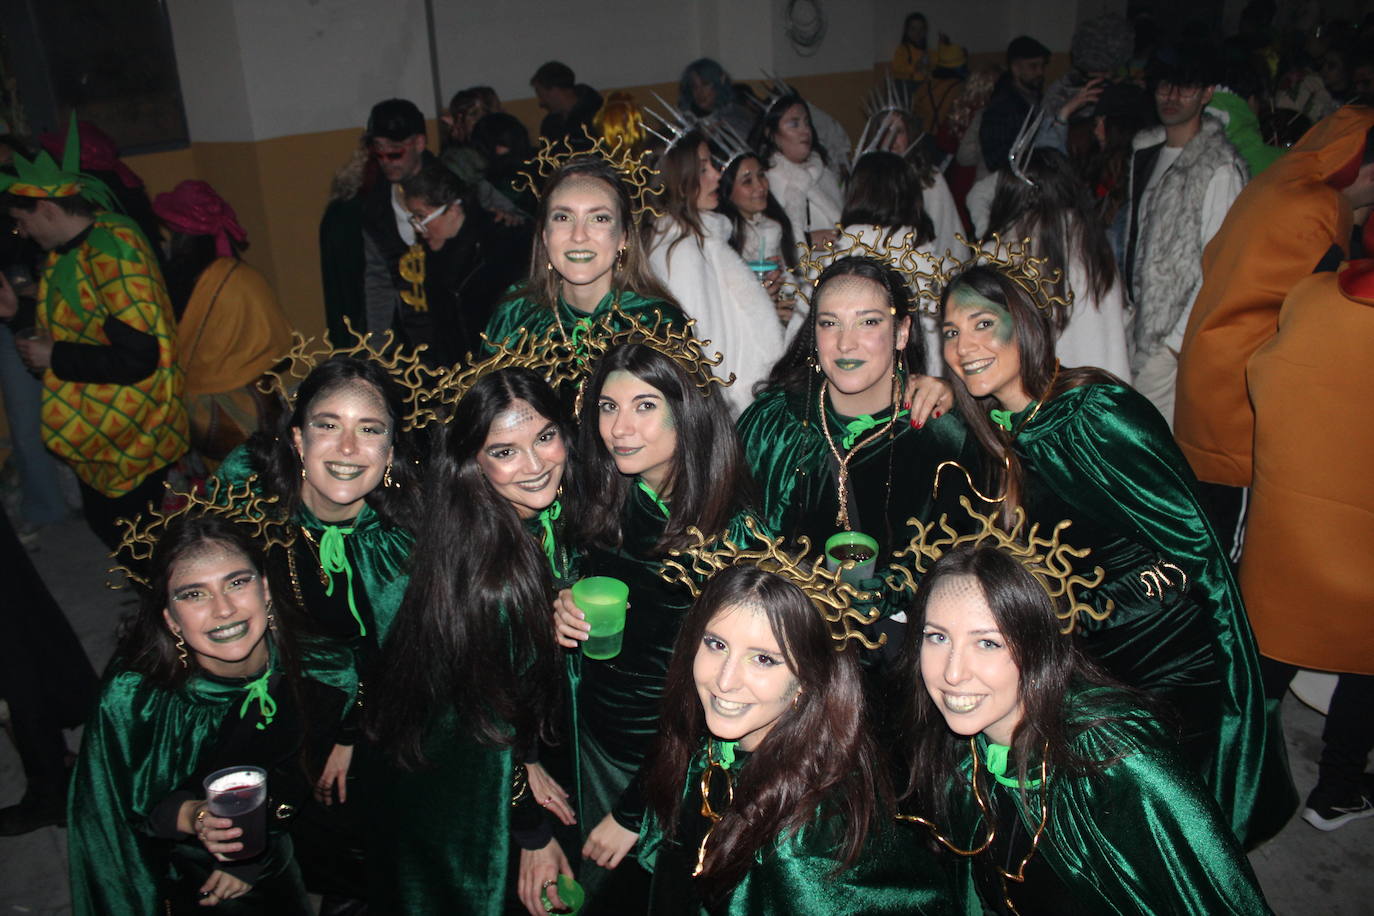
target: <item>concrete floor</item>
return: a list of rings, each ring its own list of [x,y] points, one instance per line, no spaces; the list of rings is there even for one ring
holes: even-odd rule
[[[1374,818],[1359,821],[1331,833],[1321,833],[1296,817],[1279,836],[1250,857],[1273,910],[1282,916],[1367,916],[1374,913]],[[111,655],[113,626],[132,606],[126,593],[107,589],[107,564],[97,541],[80,521],[71,521],[43,530],[32,556],[99,669]],[[65,830],[47,828],[24,837],[0,839],[0,913],[63,914],[70,912],[66,870]],[[1290,759],[1299,790],[1304,794],[1314,783],[1323,717],[1299,703],[1290,693],[1284,708]],[[15,803],[23,792],[23,779],[17,756],[9,742],[0,740],[0,806]]]

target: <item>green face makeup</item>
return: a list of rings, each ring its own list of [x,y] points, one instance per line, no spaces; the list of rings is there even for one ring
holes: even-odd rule
[[[995,337],[999,343],[1006,344],[1012,340],[1015,327],[1014,318],[1006,307],[983,296],[969,286],[963,285],[957,287],[950,293],[948,305],[963,312],[974,311],[988,311],[996,317],[996,324],[992,329]]]

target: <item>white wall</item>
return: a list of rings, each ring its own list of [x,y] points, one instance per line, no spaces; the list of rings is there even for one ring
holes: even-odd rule
[[[600,88],[673,81],[687,62],[702,55],[715,56],[738,78],[755,78],[764,67],[784,77],[867,69],[890,58],[904,15],[914,7],[927,13],[933,36],[942,30],[974,52],[1000,50],[1015,34],[1029,33],[1056,50],[1067,49],[1075,22],[1125,0],[818,0],[828,18],[825,40],[812,56],[799,55],[784,34],[787,0],[602,0],[596,3],[569,3],[556,0],[497,0],[480,4],[433,0],[441,99],[470,84],[487,83],[505,98],[529,98],[528,76],[545,60],[558,59],[572,67],[580,80]],[[361,126],[374,102],[394,96],[410,98],[431,114],[434,102],[424,0],[167,0],[193,141],[253,140]]]

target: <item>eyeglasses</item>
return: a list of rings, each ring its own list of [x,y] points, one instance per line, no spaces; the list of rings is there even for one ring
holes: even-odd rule
[[[1187,102],[1196,99],[1204,89],[1200,86],[1182,86],[1166,81],[1161,81],[1156,85],[1155,94],[1157,98],[1166,98],[1174,94],[1180,101]]]
[[[446,204],[429,213],[427,216],[421,217],[413,213],[408,215],[408,220],[412,228],[419,234],[426,234],[428,225],[447,211],[449,204]]]

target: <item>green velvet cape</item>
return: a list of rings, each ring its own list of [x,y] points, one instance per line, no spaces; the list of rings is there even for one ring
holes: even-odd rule
[[[1027,475],[1023,503],[1030,521],[1049,527],[1066,518],[1074,521],[1062,538],[1077,548],[1091,548],[1081,567],[1103,566],[1107,577],[1099,588],[1081,591],[1087,601],[1104,611],[1109,598],[1116,605],[1104,621],[1076,618],[1087,651],[1124,682],[1169,701],[1184,721],[1184,751],[1213,793],[1228,823],[1248,849],[1277,833],[1296,807],[1296,796],[1289,773],[1277,706],[1263,697],[1256,646],[1232,572],[1195,494],[1196,480],[1158,411],[1132,388],[1095,383],[1066,391],[1043,406],[1014,443]],[[1175,584],[1159,591],[1150,571],[1168,561],[1188,576],[1184,586],[1176,572],[1165,570]],[[1026,416],[1025,412],[1011,417],[1014,430]]]
[[[795,834],[780,836],[772,847],[757,852],[755,863],[723,903],[698,909],[703,916],[884,916],[932,916],[957,912],[950,877],[921,834],[889,819],[874,820],[856,863],[836,874],[834,824],[827,824],[823,805],[815,820]],[[690,900],[697,897],[690,874],[702,834],[695,831],[690,846],[665,835],[662,823],[652,815],[646,817],[640,840],[640,862],[653,874],[654,900]],[[707,760],[704,750],[694,757],[684,777],[684,811],[701,809],[700,781]],[[739,766],[748,765],[742,752],[736,752]],[[692,820],[703,830],[705,819]]]
[[[151,684],[142,674],[118,670],[106,680],[95,712],[87,722],[69,793],[68,848],[73,912],[77,914],[137,916],[159,912],[160,881],[168,872],[171,841],[154,839],[145,826],[154,808],[193,774],[229,716],[258,715],[257,705],[242,709],[246,694],[242,687],[195,675],[173,690]],[[350,654],[327,642],[300,645],[302,675],[345,693],[350,709],[358,686]],[[268,854],[276,859],[263,875],[289,866],[290,842],[272,844]],[[178,844],[189,857],[210,858],[193,836]]]
[[[414,536],[408,529],[387,525],[369,505],[365,504],[351,526],[354,531],[344,537],[345,552],[353,573],[353,588],[364,590],[374,626],[369,626],[366,641],[377,646],[384,640],[401,602],[409,581],[407,566]],[[226,483],[242,483],[255,473],[246,447],[238,447],[226,457],[214,476]],[[327,526],[302,504],[294,521],[314,534],[317,544]],[[333,593],[337,600],[346,604],[348,585],[345,573],[335,573]],[[298,568],[300,575],[318,575],[318,564],[314,569]]]
[[[940,475],[938,499],[934,492],[936,469],[943,460],[956,460],[969,467],[977,458],[976,445],[960,418],[949,413],[915,430],[904,417],[895,422],[891,433],[861,449],[848,466],[851,526],[879,541],[879,573],[892,563],[892,551],[905,547],[915,530],[906,525],[911,517],[927,523],[946,512],[955,528],[966,527],[966,516],[957,499],[968,492],[963,476],[947,469]],[[803,535],[810,539],[812,555],[819,554],[828,538],[838,532],[838,470],[821,425],[819,391],[820,375],[815,386],[804,393],[773,390],[760,395],[738,420],[738,430],[751,471],[762,492],[762,516],[768,528],[791,542]],[[914,595],[872,582],[882,595],[880,601],[885,617],[905,609]],[[827,397],[827,419],[832,438],[842,455],[847,453],[842,440],[849,418],[835,412]],[[892,415],[890,408],[872,416],[880,426]],[[854,439],[856,444],[872,433],[866,432]]]
[[[431,715],[423,745],[429,766],[417,771],[402,770],[369,746],[361,754],[364,777],[361,784],[369,826],[369,904],[374,912],[414,914],[502,914],[511,856],[511,783],[523,749],[494,747],[477,740],[447,701]],[[558,542],[563,524],[555,522],[554,573],[562,573],[564,585],[577,558]],[[537,518],[523,522],[531,536],[542,542],[543,529]]]
[[[375,749],[366,746],[359,758],[364,771],[358,787],[363,795],[368,827],[369,904],[372,912],[406,914],[502,914],[510,856],[511,784],[515,762],[511,747],[493,747],[476,740],[448,702],[432,714],[423,746],[430,766],[413,772],[400,769],[381,758]]]
[[[1270,912],[1248,859],[1206,789],[1163,728],[1138,710],[1122,704],[1103,711],[1125,717],[1085,729],[1072,742],[1074,752],[1095,761],[1125,755],[1098,776],[1075,776],[1049,770],[1047,826],[1036,852],[1077,902],[1077,912],[1096,914],[1176,914],[1256,916]],[[965,759],[951,809],[950,839],[965,850],[982,843],[988,829],[967,784],[972,760]],[[1029,788],[1025,793],[992,780],[980,763],[979,782],[995,807],[1013,805],[1028,836],[1033,836],[1041,821],[1041,787]],[[972,859],[959,857],[959,883],[973,913],[978,911]],[[984,760],[988,745],[981,735],[976,740]],[[1015,762],[1008,762],[1007,773],[1014,778]],[[1008,882],[1015,903],[1018,885]],[[1038,778],[1038,766],[1029,770]]]
[[[590,548],[583,559],[584,576],[606,575],[621,579],[629,585],[629,604],[620,655],[608,660],[592,660],[578,652],[569,662],[570,690],[574,699],[574,762],[578,822],[584,832],[592,829],[610,812],[626,829],[639,830],[644,808],[634,779],[659,730],[660,703],[667,669],[683,617],[694,602],[689,590],[681,584],[669,584],[660,577],[663,557],[655,548],[667,522],[662,511],[642,489],[633,486],[622,512],[622,545],[614,550]],[[593,894],[606,872],[585,861],[578,877]],[[741,512],[729,524],[729,538],[740,544],[751,543]]]

